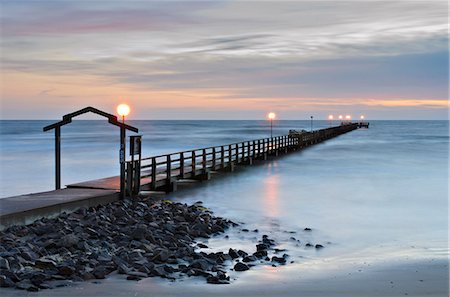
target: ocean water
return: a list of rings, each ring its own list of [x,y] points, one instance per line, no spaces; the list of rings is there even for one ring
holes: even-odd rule
[[[407,261],[448,259],[448,222],[449,140],[448,121],[370,121],[370,128],[357,130],[295,153],[243,168],[192,188],[169,194],[171,199],[186,203],[201,201],[216,214],[242,223],[241,227],[228,231],[228,239],[221,236],[205,241],[210,250],[226,250],[230,247],[253,251],[261,234],[267,234],[278,241],[280,248],[285,248],[293,263],[283,267],[259,266],[245,273],[232,274],[236,286],[255,286],[262,282],[261,290],[284,281],[291,284],[308,275],[336,269],[354,269],[355,273],[377,263],[390,263],[393,259]],[[46,121],[1,121],[1,197],[53,189],[54,168],[53,133],[42,133],[42,127],[52,122]],[[265,121],[130,121],[142,131],[144,156],[268,137],[271,131]],[[62,183],[66,184],[118,174],[119,129],[102,121],[76,121],[62,128]],[[289,129],[310,129],[310,121],[277,121],[274,125],[274,135],[286,134]],[[183,282],[170,283],[154,279],[140,281],[138,286],[159,287],[158,291],[183,290]],[[188,280],[195,283],[193,292],[205,286],[203,280]],[[314,129],[329,126],[328,121],[314,121]],[[325,247],[320,250],[306,247],[306,243],[321,244]],[[258,232],[242,232],[241,228],[258,229]],[[305,227],[313,228],[311,232],[303,231]],[[137,289],[131,283],[130,290]]]

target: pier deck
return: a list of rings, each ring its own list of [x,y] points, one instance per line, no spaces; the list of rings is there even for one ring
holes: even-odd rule
[[[44,217],[50,217],[55,216],[63,212],[70,212],[82,207],[90,207],[115,201],[119,199],[119,192],[115,190],[65,188],[63,189],[45,192],[17,196],[0,199],[0,230],[13,225],[24,225],[29,224],[38,219]]]
[[[360,127],[358,123],[352,123],[310,132],[292,133],[286,135],[213,147],[205,148],[146,158],[139,160],[126,162],[126,184],[127,194],[131,196],[135,195],[142,191],[162,191],[167,192],[176,191],[178,182],[185,179],[198,180],[209,180],[212,172],[221,171],[233,171],[236,165],[250,165],[259,160],[263,161],[276,156],[296,151],[326,140],[354,130]],[[68,185],[67,188],[53,191],[18,196],[0,199],[0,230],[12,225],[28,224],[42,217],[55,216],[65,211],[70,212],[82,207],[89,207],[107,203],[120,199],[120,176],[105,178]]]

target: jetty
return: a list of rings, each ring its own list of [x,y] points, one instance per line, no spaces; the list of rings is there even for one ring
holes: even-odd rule
[[[132,197],[147,191],[170,193],[177,190],[179,184],[188,181],[203,181],[208,180],[215,174],[222,172],[233,172],[240,166],[247,166],[286,154],[292,153],[365,126],[358,123],[341,123],[341,125],[308,132],[292,130],[286,135],[272,137],[172,153],[164,155],[145,157],[140,156],[140,145],[138,151],[138,158],[133,157],[127,161],[121,155],[124,171],[124,176],[116,176],[67,185],[64,189],[58,188],[60,179],[56,176],[56,189],[52,191],[17,196],[0,199],[0,231],[12,225],[23,225],[31,223],[35,220],[44,217],[54,217],[63,212],[71,212],[81,207],[92,207],[118,200],[125,196]],[[114,125],[119,126],[123,129],[131,127],[123,125],[108,114],[105,114]],[[60,154],[58,144],[54,147],[56,154]],[[70,122],[70,117],[65,117],[66,123]],[[55,131],[55,136],[59,137],[60,131]],[[61,126],[53,125],[59,130]],[[135,149],[131,143],[131,151]],[[120,185],[122,177],[124,185]]]

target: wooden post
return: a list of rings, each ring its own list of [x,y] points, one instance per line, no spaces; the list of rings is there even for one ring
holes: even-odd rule
[[[125,190],[125,194],[126,196],[130,196],[132,195],[133,183],[133,162],[126,162],[126,177]]]
[[[126,153],[125,142],[125,126],[123,122],[120,128],[120,149],[119,153],[120,169],[120,198],[123,199],[125,198],[125,157]]]
[[[216,168],[216,150],[214,146],[212,149],[212,170],[215,170]]]
[[[180,175],[183,180],[184,177],[184,152],[181,152],[180,155]]]
[[[152,158],[151,171],[151,188],[152,190],[156,189],[156,172],[157,168],[156,163],[156,158],[154,157]]]
[[[237,144],[235,145],[236,155],[236,164],[239,164],[239,145]]]
[[[231,167],[232,161],[232,145],[229,145],[228,152],[228,162]]]
[[[221,146],[221,169],[224,169],[225,167],[225,155],[224,146]]]
[[[61,188],[61,158],[60,139],[60,126],[55,127],[55,189],[57,190]]]
[[[274,146],[274,140],[275,139],[271,138],[271,152],[273,152]]]
[[[203,149],[202,153],[203,153],[202,159],[202,163],[203,173],[206,174],[207,164],[207,160],[206,149]]]
[[[191,166],[192,172],[192,177],[195,177],[196,173],[196,156],[195,151],[192,151],[192,162]]]
[[[171,155],[167,155],[166,164],[166,182],[167,186],[169,186],[171,182]]]

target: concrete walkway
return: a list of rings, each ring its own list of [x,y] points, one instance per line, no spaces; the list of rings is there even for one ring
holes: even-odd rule
[[[90,207],[108,203],[119,199],[119,194],[117,190],[113,190],[77,188],[67,188],[59,190],[17,196],[0,199],[0,231],[12,225],[24,225],[29,224],[43,217],[54,217],[64,212],[70,212],[82,207]]]

